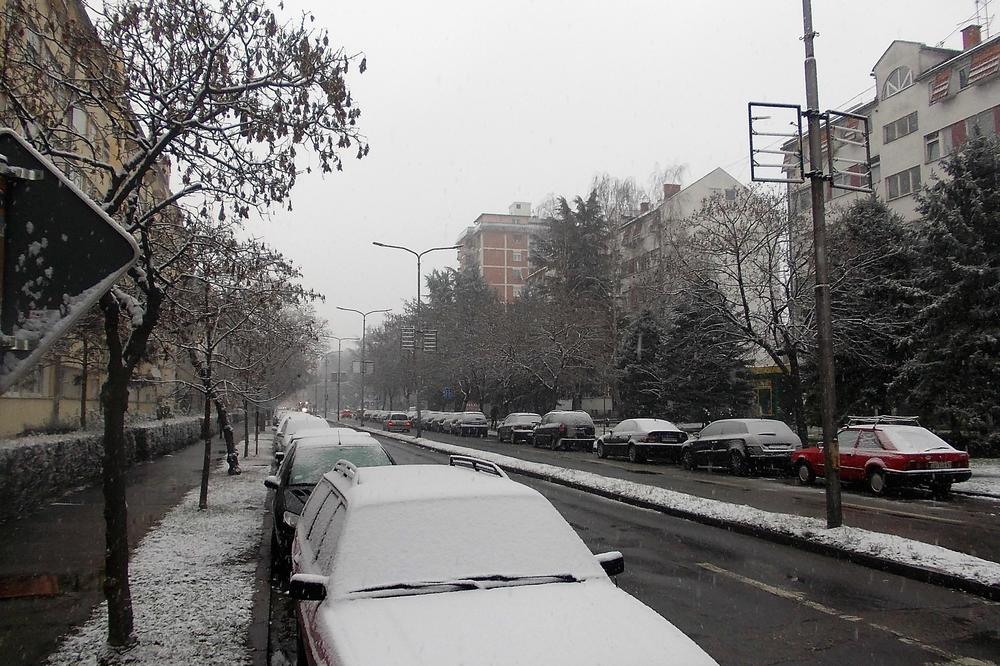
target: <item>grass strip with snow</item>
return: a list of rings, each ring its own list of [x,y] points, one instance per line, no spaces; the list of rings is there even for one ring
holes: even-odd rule
[[[66,637],[47,662],[53,666],[111,663],[152,665],[201,664],[239,665],[252,663],[247,642],[247,630],[250,625],[265,492],[262,482],[270,467],[264,452],[243,462],[243,475],[227,476],[225,463],[216,468],[211,477],[208,510],[198,511],[199,488],[195,488],[148,533],[131,556],[130,575],[135,627],[139,642],[134,648],[113,655],[106,647],[107,623],[107,603],[98,606],[88,621]]]
[[[667,489],[582,471],[444,443],[426,439],[386,433],[370,428],[371,433],[413,443],[445,454],[466,455],[494,462],[507,470],[555,480],[623,498],[651,504],[663,509],[675,511],[797,538],[850,553],[875,557],[904,565],[927,569],[982,585],[1000,587],[1000,564],[963,553],[908,538],[847,526],[830,529],[820,519],[768,511],[747,506],[700,497]]]

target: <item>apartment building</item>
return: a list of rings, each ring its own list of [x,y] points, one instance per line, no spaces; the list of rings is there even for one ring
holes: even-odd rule
[[[706,199],[717,196],[735,199],[737,191],[744,188],[742,184],[722,168],[717,168],[683,188],[678,184],[669,183],[663,184],[663,199],[657,204],[641,203],[638,215],[622,224],[616,232],[619,250],[620,292],[629,310],[636,310],[652,300],[662,297],[662,289],[659,283],[664,278],[662,269],[671,232],[680,224],[700,209]]]
[[[529,257],[538,236],[546,232],[548,227],[542,219],[532,215],[531,204],[526,202],[515,202],[510,205],[507,214],[483,213],[460,235],[456,243],[463,246],[459,253],[459,264],[461,271],[473,266],[491,287],[495,289],[501,302],[509,303],[518,299],[530,271]]]
[[[915,193],[941,173],[940,162],[960,148],[971,137],[998,134],[1000,125],[1000,35],[983,41],[980,25],[970,25],[962,30],[962,50],[950,49],[904,40],[893,41],[875,64],[872,73],[876,86],[876,96],[849,111],[868,118],[870,130],[870,157],[872,182],[875,194],[906,220],[917,219]],[[862,148],[857,145],[859,123],[848,118],[834,121],[830,133],[834,162],[834,181],[856,186],[865,184],[864,168],[851,162],[866,159]],[[809,183],[789,185],[789,205],[792,213],[808,213],[810,204]],[[826,193],[828,209],[834,210],[865,194],[831,187],[828,183]],[[831,148],[823,136],[824,166]],[[790,151],[794,146],[787,142],[783,148]]]

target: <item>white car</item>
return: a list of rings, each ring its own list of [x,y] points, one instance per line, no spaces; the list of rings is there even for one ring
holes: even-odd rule
[[[383,664],[432,665],[484,664],[566,665],[715,664],[714,660],[670,622],[616,586],[609,576],[623,571],[623,556],[616,552],[594,556],[573,529],[539,492],[509,479],[494,463],[453,455],[450,465],[408,465],[358,468],[343,460],[317,484],[295,528],[289,594],[298,601],[299,663],[346,666]]]
[[[327,429],[331,427],[325,419],[304,413],[300,412],[291,412],[283,417],[274,435],[273,447],[275,451],[283,451],[286,447],[288,438],[295,433],[303,430],[316,429]]]

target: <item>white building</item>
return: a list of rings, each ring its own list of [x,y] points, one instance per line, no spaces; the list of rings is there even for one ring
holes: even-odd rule
[[[876,80],[876,98],[850,110],[869,119],[873,186],[876,194],[907,220],[917,219],[915,193],[940,172],[940,160],[952,154],[970,137],[997,134],[1000,124],[1000,36],[981,41],[980,25],[970,25],[962,31],[963,47],[960,51],[900,40],[893,41],[876,63],[871,74]],[[790,208],[793,213],[809,211],[809,187],[807,183],[789,186]],[[828,183],[826,194],[829,208],[836,208],[864,195],[831,187]],[[834,157],[860,158],[864,153],[856,147],[834,139]],[[836,180],[856,185],[862,184],[862,177],[843,172]],[[842,137],[850,130],[849,121],[838,121],[841,131],[833,136]],[[837,170],[849,171],[845,162]],[[827,147],[824,136],[824,170]]]

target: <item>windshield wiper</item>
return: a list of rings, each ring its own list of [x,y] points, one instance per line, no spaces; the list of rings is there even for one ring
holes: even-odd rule
[[[945,450],[953,448],[950,446],[938,446],[929,449],[925,449],[925,452],[945,449]]]
[[[376,586],[352,591],[351,594],[358,593],[393,591],[423,590],[436,587],[450,587],[460,589],[481,589],[483,586],[475,580],[467,579],[457,579],[455,580],[406,582]]]
[[[571,574],[518,575],[514,576],[499,574],[493,575],[471,577],[468,579],[474,581],[489,582],[510,583],[520,585],[527,585],[542,584],[554,582],[580,582],[582,580]]]

